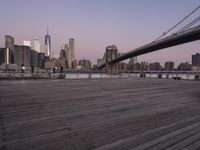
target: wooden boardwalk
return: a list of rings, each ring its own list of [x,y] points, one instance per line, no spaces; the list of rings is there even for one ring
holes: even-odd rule
[[[75,80],[61,80],[27,81],[0,81],[0,150],[88,150],[92,149],[99,150],[141,150],[145,149],[152,150],[160,150],[164,149],[173,150],[191,150],[200,149],[200,82],[196,81],[180,81],[160,79],[132,79]]]

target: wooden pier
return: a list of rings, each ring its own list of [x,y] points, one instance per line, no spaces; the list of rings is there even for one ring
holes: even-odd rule
[[[30,80],[22,81],[0,81],[0,150],[89,150],[93,149],[98,150],[144,150],[142,149],[157,150],[165,149],[174,150],[184,149],[191,150],[200,149],[200,81],[173,80],[138,78],[125,78],[123,79],[95,79],[89,80],[85,79],[75,80],[38,80],[34,81]]]

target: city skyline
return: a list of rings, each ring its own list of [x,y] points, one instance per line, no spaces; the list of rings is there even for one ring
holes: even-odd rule
[[[36,1],[26,4],[24,0],[13,1],[9,0],[1,0],[0,5],[1,10],[4,11],[7,6],[13,3],[15,7],[7,13],[0,15],[2,22],[0,40],[0,46],[4,48],[4,35],[10,35],[14,37],[17,44],[22,44],[23,40],[28,40],[32,41],[35,38],[39,38],[41,45],[41,52],[44,52],[44,38],[47,24],[49,27],[50,33],[52,40],[52,53],[58,55],[60,51],[60,47],[63,46],[70,37],[76,38],[76,53],[77,59],[85,58],[90,60],[94,63],[96,63],[96,59],[103,57],[106,46],[113,44],[118,46],[119,52],[123,53],[148,43],[152,41],[176,23],[199,5],[198,0],[188,1],[185,0],[181,1],[158,1],[150,2],[142,0],[143,1],[134,1],[126,0],[125,2],[121,0],[99,1],[93,1],[89,0],[85,3],[78,0],[72,1],[66,1],[60,0],[59,2],[51,1],[44,8],[44,2]],[[191,55],[200,52],[200,45],[199,41],[190,43],[144,55],[138,57],[138,61],[161,62],[162,65],[165,61],[175,61],[176,64],[188,61],[191,63]],[[24,11],[29,10],[28,13]],[[195,18],[195,15],[191,17]]]

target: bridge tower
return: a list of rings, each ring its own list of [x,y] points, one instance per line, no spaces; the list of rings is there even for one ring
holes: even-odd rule
[[[113,64],[109,62],[113,60],[117,57],[117,49],[116,45],[111,45],[113,46],[107,46],[106,49],[106,72],[111,73],[109,74],[114,74],[118,73],[118,65],[116,64],[117,63]]]

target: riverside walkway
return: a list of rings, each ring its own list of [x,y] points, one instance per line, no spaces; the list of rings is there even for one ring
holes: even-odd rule
[[[89,80],[85,79],[65,80],[41,80],[33,81],[29,80],[23,81],[0,81],[0,150],[100,150],[144,150],[142,149],[157,150],[165,149],[174,150],[184,149],[191,150],[200,149],[200,81],[175,80],[136,78],[125,78],[123,79],[95,79]]]

